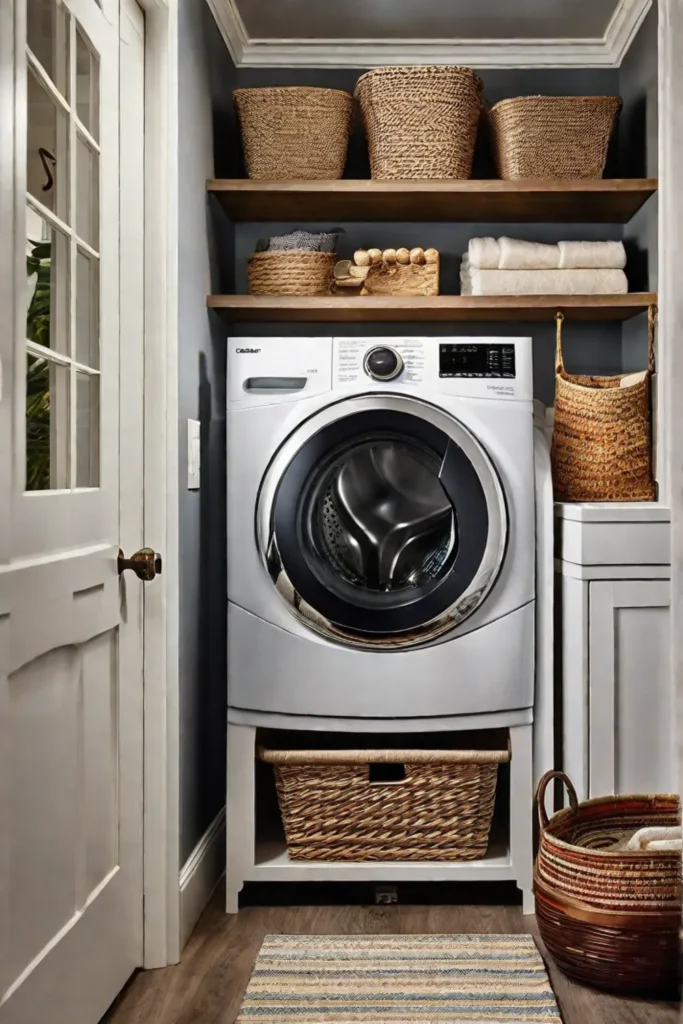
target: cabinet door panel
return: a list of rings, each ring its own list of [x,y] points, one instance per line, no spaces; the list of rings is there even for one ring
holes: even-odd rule
[[[667,792],[674,788],[673,745],[673,688],[669,663],[670,585],[668,581],[603,581],[590,583],[589,638],[589,787],[591,796],[619,793]]]

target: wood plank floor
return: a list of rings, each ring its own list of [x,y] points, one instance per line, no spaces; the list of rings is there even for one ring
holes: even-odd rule
[[[222,910],[223,894],[218,890],[185,949],[180,966],[140,973],[132,980],[106,1018],[106,1024],[234,1024],[255,958],[267,933],[356,934],[505,933],[530,932],[537,936],[534,917],[523,917],[518,906],[412,906],[368,907],[359,906],[247,907],[237,916],[228,918]],[[680,1020],[677,1004],[611,997],[569,982],[551,965],[551,977],[565,1024],[673,1024]]]

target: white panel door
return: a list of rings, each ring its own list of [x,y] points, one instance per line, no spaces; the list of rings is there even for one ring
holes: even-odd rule
[[[142,545],[142,269],[143,20],[135,5],[112,0],[17,0],[0,3],[0,355],[3,383],[0,393],[0,1020],[5,1024],[95,1024],[142,958],[142,583],[129,572],[119,579],[116,560],[121,545],[129,556]],[[119,51],[125,51],[127,70],[119,95]],[[122,156],[126,169],[125,189],[120,192]]]
[[[674,766],[674,693],[670,665],[670,581],[625,581],[590,582],[589,641],[589,757],[590,797],[612,794],[668,792],[676,790]]]

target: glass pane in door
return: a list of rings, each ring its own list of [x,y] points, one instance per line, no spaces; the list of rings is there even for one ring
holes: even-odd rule
[[[29,354],[27,358],[26,391],[26,491],[63,489],[69,487],[68,452],[69,414],[69,368],[50,359]]]
[[[100,443],[99,376],[78,371],[76,377],[76,487],[99,487]]]
[[[76,361],[85,366],[95,369],[99,368],[99,260],[79,249],[77,253],[76,274],[76,322],[75,355]]]
[[[334,593],[368,606],[389,608],[423,596],[434,588],[451,570],[457,551],[456,513],[439,480],[440,457],[404,437],[366,438],[336,453],[312,476],[302,507],[302,539],[308,563],[321,582]]]
[[[61,95],[68,101],[69,97],[69,15],[61,0],[27,0],[27,45]]]
[[[68,354],[69,322],[69,241],[66,235],[49,225],[30,205],[26,208],[26,249],[27,305],[26,340],[63,354]]]
[[[99,249],[99,157],[82,134],[78,131],[76,146],[77,153],[76,164],[77,197],[76,224],[76,232],[80,239],[96,250]]]
[[[62,220],[67,222],[69,215],[69,178],[68,117],[30,68],[27,79],[28,117],[27,132],[27,189],[32,196]]]
[[[77,116],[83,125],[96,141],[99,137],[99,59],[91,50],[87,41],[81,31],[77,28],[76,35],[76,64]]]

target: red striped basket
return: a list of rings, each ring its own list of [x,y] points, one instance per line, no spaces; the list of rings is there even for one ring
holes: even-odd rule
[[[540,844],[535,870],[536,912],[542,939],[558,966],[571,977],[607,990],[675,994],[679,984],[679,931],[681,920],[681,854],[676,852],[629,851],[622,848],[629,836],[642,827],[679,825],[679,797],[672,795],[609,796],[579,803],[573,784],[563,772],[548,772],[539,784],[536,798],[540,825]],[[559,812],[548,821],[544,800],[548,784],[555,778],[561,779],[569,793],[571,807]]]

